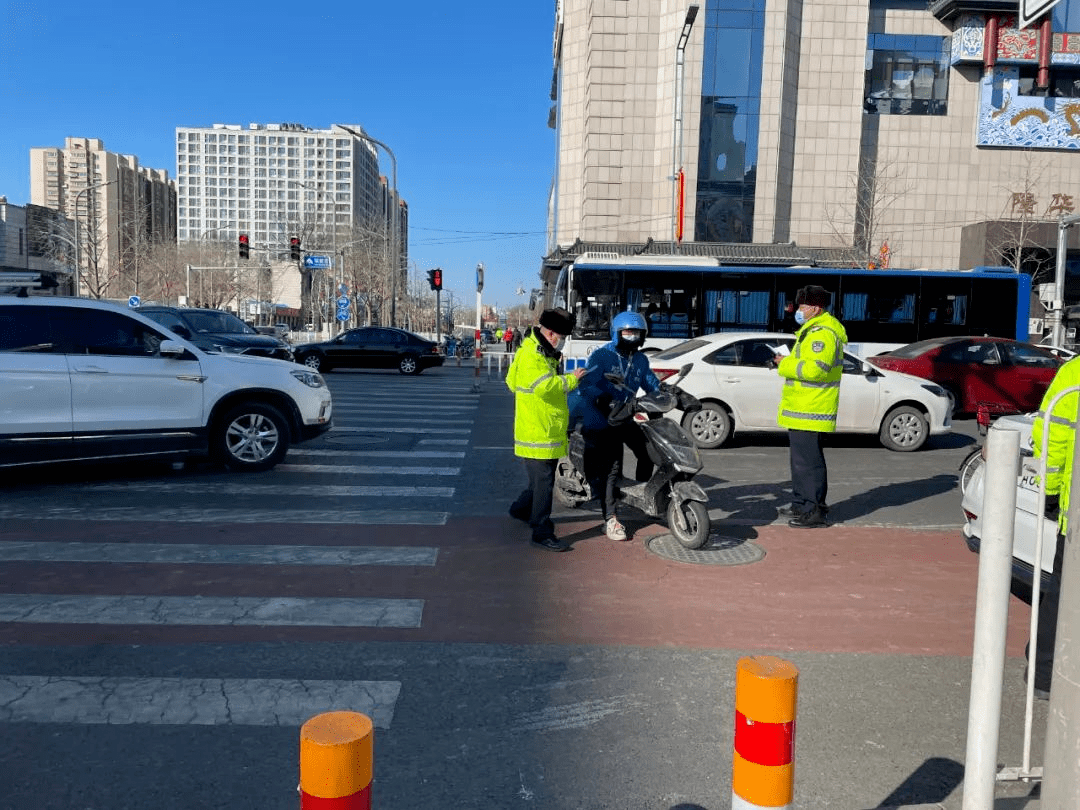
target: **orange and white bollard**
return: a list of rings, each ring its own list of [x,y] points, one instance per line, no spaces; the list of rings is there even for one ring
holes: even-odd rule
[[[371,784],[373,776],[373,724],[370,718],[360,713],[345,711],[322,713],[307,721],[301,728],[300,741],[300,778],[301,810],[371,810]]]
[[[798,669],[791,662],[772,656],[754,656],[740,659],[737,666],[732,791],[732,810],[756,810],[761,807],[782,810],[790,807],[793,800],[795,723],[798,679]]]

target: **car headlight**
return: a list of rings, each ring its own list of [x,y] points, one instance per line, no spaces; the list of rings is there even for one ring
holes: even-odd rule
[[[246,347],[230,345],[221,345],[215,344],[213,348],[216,351],[222,353],[237,354],[241,354],[246,351]]]
[[[318,388],[325,387],[325,382],[322,376],[317,372],[310,370],[301,370],[297,369],[290,372],[294,377],[307,386],[314,388]]]
[[[932,384],[922,384],[921,387],[933,395],[942,398],[948,398],[946,391],[940,386]]]

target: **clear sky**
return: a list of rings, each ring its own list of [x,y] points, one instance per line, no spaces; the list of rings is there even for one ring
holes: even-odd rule
[[[224,0],[162,3],[115,0],[97,5],[65,0],[0,0],[0,193],[19,206],[29,202],[29,148],[63,145],[66,137],[99,137],[109,151],[137,156],[140,165],[176,173],[175,127],[291,122],[322,130],[334,123],[357,124],[394,151],[398,165],[398,189],[410,208],[410,257],[425,278],[427,267],[442,266],[445,288],[475,304],[475,266],[482,261],[486,267],[484,302],[508,306],[528,301],[514,290],[538,287],[538,271],[545,248],[546,206],[554,162],[554,131],[548,128],[555,0],[445,2],[346,0],[303,2]],[[390,162],[380,150],[382,171],[390,176]]]

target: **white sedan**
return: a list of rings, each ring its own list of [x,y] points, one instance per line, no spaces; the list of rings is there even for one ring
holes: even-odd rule
[[[995,429],[1015,430],[1020,433],[1020,462],[1018,468],[1016,503],[1014,515],[1013,566],[1014,578],[1029,585],[1033,584],[1037,525],[1041,525],[1043,534],[1041,561],[1043,588],[1048,586],[1055,556],[1057,537],[1057,524],[1055,520],[1037,517],[1039,496],[1038,480],[1039,462],[1033,455],[1031,438],[1035,414],[1001,416],[995,423]],[[974,451],[961,469],[962,507],[965,519],[963,530],[966,543],[971,550],[979,552],[983,530],[984,492],[986,465],[980,454]]]
[[[649,355],[651,366],[661,379],[674,375],[683,364],[692,363],[694,368],[679,386],[702,401],[701,412],[671,415],[680,420],[700,447],[708,449],[723,446],[736,431],[784,431],[776,422],[783,381],[772,362],[778,347],[794,348],[794,336],[788,333],[728,332],[701,336]],[[930,436],[948,433],[952,427],[947,393],[938,385],[910,375],[878,369],[851,354],[845,353],[837,426],[838,433],[877,433],[883,446],[895,451],[912,451],[922,447]]]

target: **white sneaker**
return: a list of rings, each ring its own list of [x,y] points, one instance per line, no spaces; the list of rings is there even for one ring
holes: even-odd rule
[[[619,541],[624,541],[628,540],[625,528],[616,517],[610,517],[605,524],[605,529],[606,535],[609,539]]]

